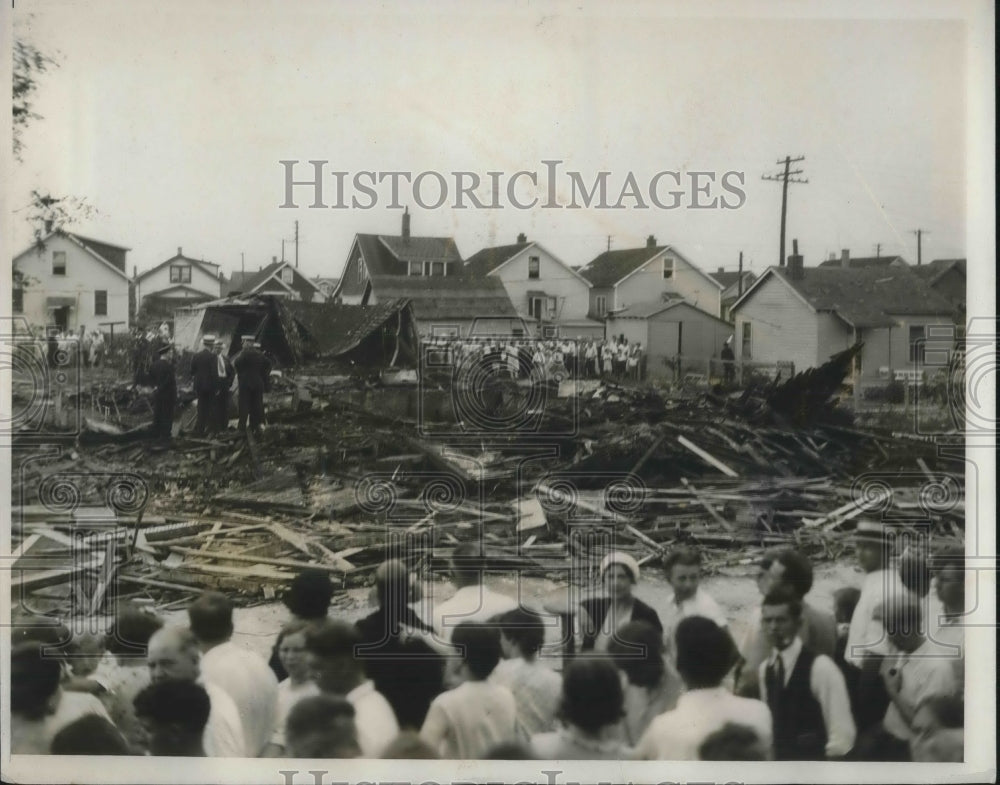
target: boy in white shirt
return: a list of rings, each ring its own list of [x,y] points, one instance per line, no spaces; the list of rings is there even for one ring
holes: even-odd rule
[[[520,740],[516,703],[510,689],[487,681],[501,658],[500,636],[496,628],[474,622],[463,622],[454,629],[451,639],[461,657],[460,675],[464,680],[460,686],[441,694],[432,702],[420,734],[422,739],[445,759],[483,759],[489,750],[501,744]]]

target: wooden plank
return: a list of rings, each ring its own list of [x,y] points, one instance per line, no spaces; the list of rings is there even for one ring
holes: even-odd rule
[[[681,478],[682,483],[691,493],[700,504],[708,511],[715,521],[722,525],[726,530],[732,532],[736,531],[736,527],[729,521],[717,512],[714,508],[686,478]]]
[[[246,556],[218,551],[208,552],[181,546],[169,546],[170,551],[184,555],[197,556],[201,558],[225,560],[257,564],[264,564],[299,569],[318,569],[330,572],[341,573],[346,572],[341,567],[317,563],[312,563],[289,559],[278,559],[256,556]]]
[[[290,545],[308,557],[313,558],[314,554],[310,551],[308,538],[298,533],[293,531],[282,524],[277,522],[267,524],[268,530],[277,537]]]
[[[106,546],[104,562],[98,579],[98,583],[92,596],[90,606],[90,613],[92,616],[98,613],[102,606],[106,597],[108,588],[115,574],[117,567],[115,559],[116,544],[114,540],[109,540]]]
[[[222,530],[223,526],[222,521],[215,521],[212,526],[212,528],[208,535],[204,540],[201,546],[201,550],[207,550],[214,540],[216,534]]]
[[[625,530],[638,540],[649,547],[653,548],[657,554],[661,554],[664,549],[662,544],[658,543],[631,525],[626,524],[624,528]]]
[[[739,477],[739,474],[724,463],[683,436],[678,436],[677,439],[680,444],[693,452],[705,461],[728,476],[733,477]]]

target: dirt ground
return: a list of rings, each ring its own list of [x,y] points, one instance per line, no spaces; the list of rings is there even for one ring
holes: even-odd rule
[[[759,603],[760,597],[755,580],[756,571],[752,564],[720,574],[710,576],[702,583],[725,611],[736,641],[742,639],[751,610]],[[265,657],[269,656],[274,641],[282,625],[289,617],[288,611],[278,602],[236,609],[234,621],[236,630],[233,640]],[[807,599],[815,606],[832,612],[833,592],[840,587],[851,585],[860,586],[862,572],[850,559],[841,562],[820,564],[816,568],[814,586]],[[555,582],[541,578],[489,575],[486,582],[489,587],[511,596],[519,596],[528,607],[540,605],[542,599],[559,586]],[[671,596],[671,590],[660,570],[646,570],[635,594],[659,612],[664,613]],[[350,589],[330,615],[352,621],[365,615],[374,608],[370,589]],[[424,585],[425,602],[448,599],[454,591],[452,584],[442,581]],[[187,624],[185,611],[174,611],[166,616],[175,623]]]

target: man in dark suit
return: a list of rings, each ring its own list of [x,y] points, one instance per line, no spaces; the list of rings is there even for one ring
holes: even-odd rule
[[[171,439],[174,413],[177,400],[176,376],[173,361],[173,347],[170,343],[160,348],[157,358],[150,367],[149,376],[154,388],[152,433],[154,437],[166,440]]]
[[[246,431],[248,419],[251,432],[259,435],[264,418],[263,394],[272,368],[271,363],[263,353],[255,347],[253,336],[244,335],[242,349],[232,362],[238,377],[239,429],[241,433]]]
[[[193,357],[191,363],[191,373],[194,391],[197,398],[197,418],[194,430],[196,435],[202,436],[215,430],[213,421],[211,416],[218,387],[217,359],[213,349],[216,338],[212,335],[205,335],[202,340],[203,347]]]
[[[236,373],[232,363],[226,353],[227,343],[221,339],[217,339],[214,344],[215,364],[215,388],[211,424],[213,430],[221,432],[227,430],[228,425],[232,386]]]

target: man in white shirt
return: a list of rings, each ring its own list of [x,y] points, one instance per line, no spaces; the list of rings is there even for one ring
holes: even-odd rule
[[[207,681],[224,689],[234,701],[241,716],[248,757],[259,757],[275,731],[278,693],[278,682],[273,672],[261,657],[231,642],[234,630],[232,618],[233,608],[228,598],[219,592],[205,592],[188,609],[191,630],[197,639],[202,652],[201,673]]]
[[[458,589],[449,600],[436,604],[431,618],[436,635],[443,641],[450,642],[452,633],[457,625],[464,621],[487,622],[501,614],[518,607],[518,603],[510,597],[491,590],[483,584],[484,560],[477,545],[467,543],[456,547],[451,559],[451,579]]]
[[[818,760],[843,758],[853,747],[856,735],[846,683],[838,667],[830,657],[804,646],[798,633],[802,626],[802,601],[790,587],[780,586],[765,596],[761,610],[762,628],[772,648],[769,657],[760,664],[758,673],[762,700],[770,707],[773,723],[775,760]]]
[[[197,640],[189,630],[177,627],[166,627],[153,634],[149,642],[147,660],[153,684],[169,680],[193,681],[204,687],[209,696],[211,707],[203,738],[203,748],[208,757],[247,757],[247,750],[241,720],[236,705],[225,690],[203,679],[200,672],[200,654]]]
[[[949,697],[957,694],[958,684],[950,660],[942,656],[936,646],[925,638],[920,602],[913,598],[902,598],[896,602],[887,604],[883,611],[883,624],[888,638],[899,654],[884,658],[881,671],[891,702],[882,721],[882,728],[888,734],[877,747],[888,753],[880,758],[886,760],[910,760],[910,744],[917,738],[913,726],[916,713],[922,703],[933,696]]]
[[[663,565],[668,580],[674,592],[663,618],[665,642],[665,650],[672,658],[675,654],[674,633],[680,621],[691,616],[700,616],[710,619],[723,629],[727,631],[727,621],[721,609],[714,599],[700,586],[701,568],[701,555],[697,550],[681,547],[673,550],[664,558]]]
[[[856,700],[853,709],[859,734],[879,723],[889,703],[879,674],[883,659],[892,651],[878,614],[879,609],[884,605],[906,597],[908,593],[891,561],[891,543],[884,525],[878,521],[862,519],[858,524],[855,535],[856,555],[859,564],[866,574],[861,587],[861,594],[851,619],[844,655],[845,662],[859,669]]]
[[[634,749],[633,758],[641,760],[698,760],[700,746],[707,737],[730,722],[750,727],[763,742],[763,746],[770,752],[772,744],[772,719],[768,707],[760,701],[737,697],[720,685],[737,657],[731,637],[713,621],[698,616],[682,619],[676,629],[677,668],[688,690],[678,700],[676,708],[655,718]]]
[[[362,638],[355,626],[341,621],[325,621],[307,631],[306,642],[312,678],[322,693],[342,696],[354,707],[357,741],[364,758],[377,758],[399,732],[398,722],[390,704],[367,677],[362,660],[355,656],[355,649],[362,644]]]

